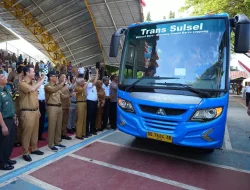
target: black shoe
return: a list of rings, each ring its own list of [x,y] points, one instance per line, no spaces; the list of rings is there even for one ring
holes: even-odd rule
[[[115,130],[118,128],[115,126],[110,127]]]
[[[84,138],[82,137],[77,137],[76,135],[76,138],[80,140],[84,140]]]
[[[16,147],[21,147],[22,146],[20,142],[17,142],[13,145]]]
[[[51,151],[57,152],[58,150],[55,146],[48,149],[52,150]]]
[[[97,133],[95,132],[90,132],[94,135],[97,135]]]
[[[31,154],[42,155],[44,155],[44,152],[40,151],[41,150],[38,150],[31,152]]]
[[[100,130],[99,128],[99,131],[103,131],[102,127]]]
[[[91,133],[87,133],[87,136],[90,137],[93,135]]]
[[[14,160],[10,160],[9,158],[7,162],[9,166],[10,165],[15,165],[17,162]]]
[[[39,141],[46,141],[46,138],[45,138],[41,136],[41,137],[38,138]]]
[[[28,162],[31,162],[32,160],[32,158],[28,155],[23,155],[23,159]]]
[[[7,164],[5,164],[1,167],[0,168],[2,170],[10,170],[14,169],[14,166]]]
[[[55,145],[56,147],[65,148],[67,147],[65,145],[59,144],[60,145]]]
[[[84,138],[88,138],[90,136],[86,135],[84,136],[82,137]]]
[[[74,131],[71,129],[67,129],[67,133],[72,134],[74,134]]]
[[[73,139],[72,138],[66,135],[64,135],[60,138],[64,139],[69,140]]]

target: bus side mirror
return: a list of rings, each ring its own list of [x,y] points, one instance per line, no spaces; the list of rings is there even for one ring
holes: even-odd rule
[[[250,47],[250,22],[247,16],[243,14],[241,14],[236,16],[235,16],[234,20],[235,30],[235,40],[234,49],[235,53],[246,53],[249,51]]]
[[[112,36],[111,42],[110,45],[109,57],[117,57],[119,47],[120,41],[120,37],[125,33],[126,29],[124,28],[119,28]]]

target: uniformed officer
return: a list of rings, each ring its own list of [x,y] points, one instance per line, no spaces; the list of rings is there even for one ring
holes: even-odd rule
[[[105,104],[105,93],[103,88],[102,87],[102,82],[103,81],[99,80],[96,82],[96,86],[98,97],[98,106],[96,116],[96,129],[101,131],[103,130],[102,127],[102,122],[103,112],[103,108]]]
[[[111,81],[112,81],[110,85],[110,121],[111,127],[112,129],[116,129],[117,128],[116,123],[117,104],[117,97],[118,81],[118,76],[116,75],[112,75],[111,77]]]
[[[38,140],[41,141],[46,141],[46,138],[43,137],[45,121],[46,108],[45,99],[44,84],[43,84],[38,88],[38,92],[39,108],[40,113],[39,124],[39,131]],[[40,76],[39,73],[36,73],[36,81],[39,81],[40,80]]]
[[[86,117],[87,113],[86,96],[86,89],[88,85],[88,81],[86,84],[83,78],[78,78],[77,81],[77,85],[75,89],[76,94],[77,110],[77,115],[76,132],[76,138],[82,140],[85,138],[83,137],[87,138],[88,137],[86,133]]]
[[[72,138],[68,136],[67,135],[67,126],[69,118],[69,110],[71,105],[69,104],[71,104],[70,99],[70,92],[68,87],[63,93],[66,96],[63,96],[61,100],[62,104],[63,113],[62,124],[62,137],[61,137],[62,139],[71,140]],[[62,74],[59,75],[59,82],[62,83],[66,80],[66,75],[62,73]],[[70,80],[67,80],[67,83],[70,83]]]
[[[74,94],[75,94],[75,91],[74,91],[77,84],[76,81],[75,77],[71,77],[71,84],[69,85],[70,89],[71,97],[71,105],[69,117],[69,120],[67,128],[68,133],[73,134],[76,130],[77,113],[76,110],[77,104],[76,100],[76,96],[72,94]]]
[[[26,65],[23,69],[24,78],[23,79],[18,85],[19,89],[19,98],[20,114],[20,118],[21,124],[23,131],[22,136],[23,158],[26,161],[32,161],[32,160],[29,154],[29,146],[31,150],[31,154],[41,155],[45,154],[44,153],[37,149],[38,137],[39,123],[40,111],[39,113],[38,95],[37,91],[40,86],[44,81],[44,76],[42,76],[40,80],[36,84],[34,81],[35,77],[35,73],[34,69]]]
[[[47,106],[48,120],[48,147],[53,151],[58,151],[58,147],[62,148],[66,148],[66,146],[61,144],[60,143],[61,139],[62,121],[62,109],[61,96],[65,96],[61,92],[68,88],[68,85],[65,85],[65,81],[58,83],[58,74],[57,72],[53,70],[48,73],[49,82],[45,87],[45,94]]]
[[[11,170],[15,167],[12,166],[17,163],[16,162],[15,160],[10,160],[9,158],[12,152],[14,145],[15,141],[16,129],[15,120],[14,122],[15,111],[13,102],[12,97],[9,91],[5,86],[7,82],[7,80],[3,74],[2,69],[0,72],[0,129],[1,127],[0,134],[0,169],[5,170]]]
[[[103,83],[102,88],[104,89],[105,95],[105,103],[103,108],[102,129],[103,130],[107,127],[109,114],[110,104],[110,92],[109,79],[108,77],[104,77],[103,79]]]
[[[15,146],[20,147],[21,145],[22,129],[20,120],[20,116],[19,99],[19,95],[18,86],[19,82],[23,79],[23,69],[24,65],[22,64],[20,65],[19,65],[16,71],[15,70],[16,74],[9,75],[7,81],[9,82],[7,83],[12,83],[13,87],[13,91],[12,95],[15,108],[16,112],[16,116],[18,121],[17,124],[17,136]]]

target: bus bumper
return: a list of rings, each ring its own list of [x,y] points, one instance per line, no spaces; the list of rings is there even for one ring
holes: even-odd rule
[[[117,122],[117,126],[119,130],[130,135],[142,138],[147,138],[147,132],[152,132],[160,134],[164,134],[172,137],[172,143],[178,145],[183,146],[187,146],[199,148],[206,148],[210,149],[221,148],[223,144],[225,126],[222,125],[225,123],[226,113],[224,113],[216,119],[208,122],[178,122],[178,123],[174,130],[167,130],[147,127],[142,117],[135,114],[129,113],[124,111],[118,107]]]

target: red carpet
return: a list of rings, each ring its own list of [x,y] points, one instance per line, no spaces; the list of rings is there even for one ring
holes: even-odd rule
[[[14,147],[14,148],[11,155],[10,159],[17,157],[22,155],[22,147]],[[47,146],[48,142],[47,140],[48,134],[46,131],[44,134],[43,132],[43,137],[46,138],[46,141],[38,141],[38,148],[40,148],[46,146]],[[72,134],[67,134],[68,136],[72,136]]]

